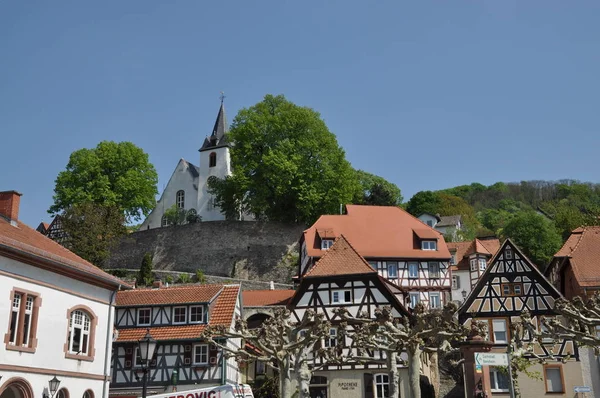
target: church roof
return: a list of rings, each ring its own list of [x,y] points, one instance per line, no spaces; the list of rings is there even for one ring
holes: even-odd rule
[[[206,137],[200,151],[216,148],[228,145],[227,134],[228,128],[224,106],[223,100],[221,104],[211,135],[208,137]]]

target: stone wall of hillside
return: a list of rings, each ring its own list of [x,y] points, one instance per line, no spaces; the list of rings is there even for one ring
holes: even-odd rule
[[[143,257],[146,252],[153,253],[153,269],[193,272],[199,268],[207,275],[230,277],[287,283],[296,271],[295,267],[298,255],[297,243],[305,227],[300,225],[294,225],[266,222],[214,221],[145,230],[130,234],[123,238],[112,251],[109,258],[104,265],[105,268],[139,269]]]

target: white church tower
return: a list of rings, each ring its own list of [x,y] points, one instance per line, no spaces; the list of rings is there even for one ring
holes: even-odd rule
[[[203,222],[208,221],[224,220],[225,216],[221,213],[219,208],[214,205],[214,197],[208,193],[208,177],[215,176],[222,179],[231,174],[230,149],[230,145],[227,138],[228,129],[223,101],[225,96],[221,95],[221,103],[218,115],[213,128],[211,135],[205,139],[203,145],[199,150],[200,156],[198,186],[198,201],[197,210]]]

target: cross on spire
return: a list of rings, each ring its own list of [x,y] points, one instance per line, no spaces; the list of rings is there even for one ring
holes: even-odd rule
[[[220,92],[220,98],[219,96],[221,103],[223,103],[223,102],[226,97],[223,91]]]

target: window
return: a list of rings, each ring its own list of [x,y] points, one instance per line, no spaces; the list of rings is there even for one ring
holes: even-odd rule
[[[328,250],[333,244],[333,240],[328,239],[324,239],[322,240],[321,241],[321,250]]]
[[[135,347],[134,350],[135,350],[133,358],[133,367],[140,367],[142,366],[141,361],[140,351],[139,347]]]
[[[55,398],[69,398],[69,393],[67,389],[66,388],[62,388],[56,393]]]
[[[375,261],[370,261],[368,262],[371,267],[376,270],[377,270],[377,264],[379,264]]]
[[[410,305],[411,308],[415,308],[419,301],[419,293],[409,293]]]
[[[90,317],[84,312],[80,310],[76,310],[71,313],[69,332],[69,352],[73,354],[79,354],[88,355],[89,350],[89,346],[91,323]]]
[[[397,278],[398,276],[398,272],[397,274],[398,268],[398,264],[395,262],[388,262],[387,264],[388,278]]]
[[[521,295],[521,284],[514,284],[513,287],[513,291],[514,295]]]
[[[486,267],[486,260],[484,259],[478,259],[479,268],[481,271],[485,271]]]
[[[502,295],[505,296],[514,296],[521,295],[522,291],[522,284],[520,283],[506,283],[508,284],[503,284],[501,285],[502,291]]]
[[[149,308],[141,308],[143,309],[138,309],[138,326],[147,326],[151,324],[151,309]]]
[[[265,374],[266,366],[264,361],[257,360],[255,363],[255,374],[256,376],[263,375]]]
[[[208,364],[209,360],[208,353],[208,345],[206,344],[196,344],[198,345],[194,345],[193,356],[193,364],[196,365],[204,365]]]
[[[453,275],[452,278],[452,289],[455,290],[460,289],[460,279],[458,275]]]
[[[451,265],[456,265],[456,253],[451,253],[450,264]]]
[[[433,227],[433,221],[431,220],[427,220],[426,223],[429,227]]]
[[[176,194],[176,205],[177,209],[184,209],[185,207],[185,193],[183,190],[179,190]]]
[[[330,328],[329,330],[329,334],[328,338],[325,339],[324,344],[325,347],[329,348],[337,346],[337,337],[338,339],[337,333],[337,329],[335,328]]]
[[[436,309],[441,308],[440,295],[439,293],[429,293],[429,299],[430,309]]]
[[[214,167],[216,166],[217,156],[215,152],[211,152],[209,156],[209,167]]]
[[[94,398],[94,394],[92,390],[86,390],[84,393],[82,398]]]
[[[545,367],[544,372],[546,388],[546,392],[564,392],[564,383],[562,371],[562,367],[559,365],[550,365]]]
[[[186,323],[186,307],[174,307],[173,312],[173,323],[175,324],[179,324]]]
[[[477,260],[475,259],[471,259],[470,262],[470,270],[472,271],[476,271],[477,269]]]
[[[338,290],[332,292],[332,303],[352,303],[352,298],[351,291],[349,290]]]
[[[168,221],[166,216],[164,214],[161,219],[161,227],[164,227],[168,226]]]
[[[423,241],[422,240],[421,245],[422,250],[437,250],[437,242],[435,241]]]
[[[408,270],[409,278],[418,278],[418,263],[409,263],[408,266]]]
[[[389,374],[375,374],[375,398],[385,398],[389,397]]]
[[[37,324],[37,316],[35,316],[39,306],[39,302],[37,294],[29,292],[12,290],[11,295],[11,310],[8,330],[5,336],[6,349],[30,352],[34,352],[37,344],[36,334]]]
[[[505,250],[505,259],[512,259],[512,249],[509,247],[508,246]]]
[[[502,319],[493,319],[492,322],[492,328],[494,340],[495,343],[508,343],[506,320]]]
[[[502,370],[495,367],[490,367],[489,370],[490,375],[491,391],[494,392],[509,392],[509,385],[510,381],[507,372],[502,371]]]
[[[429,278],[438,278],[440,277],[440,273],[439,264],[438,262],[429,262],[428,266],[429,274]]]
[[[200,323],[204,322],[204,307],[202,306],[193,306],[191,307],[190,308],[190,323]]]

